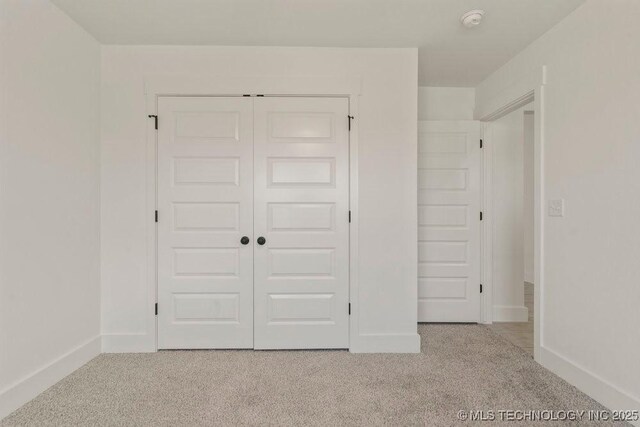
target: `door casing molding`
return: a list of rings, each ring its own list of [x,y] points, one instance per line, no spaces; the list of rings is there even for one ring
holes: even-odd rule
[[[244,95],[258,95],[284,97],[338,97],[347,98],[349,103],[349,115],[356,117],[351,122],[351,130],[349,136],[349,208],[351,212],[351,221],[349,229],[349,300],[351,304],[351,314],[349,318],[349,350],[353,352],[366,351],[369,347],[368,336],[359,334],[358,251],[358,161],[359,111],[358,106],[362,88],[362,78],[358,76],[324,76],[248,75],[224,76],[181,74],[160,74],[145,76],[144,87],[144,94],[146,102],[146,115],[157,115],[157,99],[162,96],[209,97],[240,97]],[[157,352],[157,321],[155,313],[155,304],[157,300],[157,230],[154,213],[157,208],[157,134],[154,121],[144,116],[140,120],[146,120],[146,274],[147,306],[145,314],[145,333],[127,335],[128,345],[121,351],[142,352]],[[162,127],[162,118],[158,117],[158,124]]]

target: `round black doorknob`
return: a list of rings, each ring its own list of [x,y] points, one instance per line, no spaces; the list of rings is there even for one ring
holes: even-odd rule
[[[264,237],[260,237],[257,239],[257,243],[260,245],[264,245],[266,243],[266,239]]]
[[[245,236],[243,236],[240,241],[242,243],[240,244],[246,245],[248,244],[250,240],[249,237]]]

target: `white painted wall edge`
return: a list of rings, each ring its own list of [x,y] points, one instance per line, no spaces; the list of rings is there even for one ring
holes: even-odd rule
[[[418,121],[439,121],[462,120],[474,120],[475,100],[475,88],[441,87],[418,86]]]
[[[0,419],[5,417],[49,388],[97,356],[101,353],[101,338],[99,335],[88,340],[59,357],[18,382],[11,385],[0,392]]]
[[[507,306],[497,305],[493,307],[493,322],[527,322],[529,314],[527,306]]]
[[[591,372],[552,350],[545,347],[540,347],[540,361],[543,366],[611,410],[640,410],[640,398],[620,389]],[[640,426],[640,420],[633,423],[633,425]]]
[[[356,337],[351,337],[351,341],[350,352],[355,353],[420,353],[420,349],[421,339],[419,334],[363,334]]]

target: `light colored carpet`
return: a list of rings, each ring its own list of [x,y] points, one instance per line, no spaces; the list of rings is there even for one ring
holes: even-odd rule
[[[415,355],[383,354],[352,354],[342,351],[166,351],[153,354],[107,354],[101,355],[54,386],[4,420],[1,426],[46,425],[148,425],[161,426],[196,425],[459,425],[458,410],[532,410],[603,410],[603,407],[534,362],[528,354],[484,326],[474,325],[419,325],[423,352]]]

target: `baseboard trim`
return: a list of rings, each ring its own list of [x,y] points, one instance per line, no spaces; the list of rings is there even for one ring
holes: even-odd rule
[[[359,335],[356,339],[351,341],[350,352],[355,353],[420,353],[420,335],[416,333],[411,334],[367,334]]]
[[[540,361],[541,365],[548,369],[592,398],[611,410],[640,410],[640,398],[633,396],[629,393],[620,389],[614,385],[593,373],[555,352],[545,347],[540,347]],[[640,422],[635,422],[634,425],[640,426]]]
[[[0,392],[0,419],[5,417],[31,400],[53,385],[85,364],[95,357],[99,355],[101,351],[101,336],[96,336],[83,343],[22,379],[6,388]]]
[[[529,314],[528,312],[528,308],[524,306],[493,306],[493,322],[527,322]]]
[[[155,341],[149,334],[106,334],[102,336],[102,353],[145,353],[156,352]]]
[[[358,336],[351,344],[350,351],[354,353],[420,353],[420,336],[416,333],[414,334],[366,334]],[[102,336],[102,353],[145,353],[156,352],[155,341],[149,334],[106,334]]]

